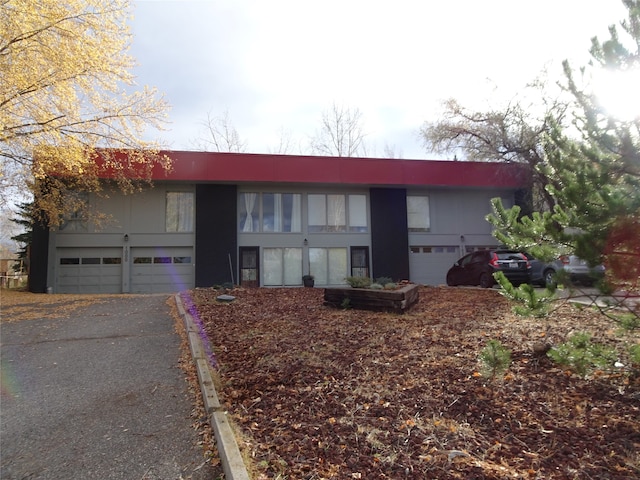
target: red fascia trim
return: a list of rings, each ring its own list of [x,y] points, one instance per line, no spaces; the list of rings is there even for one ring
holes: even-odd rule
[[[522,188],[530,185],[530,176],[524,166],[516,164],[451,161],[383,159],[373,158],[330,157],[184,151],[162,151],[173,161],[172,170],[166,173],[159,164],[152,169],[152,180],[161,180],[193,182],[266,183],[332,184],[353,184],[387,186],[398,186],[402,185]],[[111,176],[105,171],[106,178]]]

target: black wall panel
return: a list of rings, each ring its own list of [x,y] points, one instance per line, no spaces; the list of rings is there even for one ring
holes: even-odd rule
[[[401,188],[371,188],[370,192],[373,278],[390,277],[395,281],[409,279],[408,232],[406,202],[406,190]]]
[[[195,287],[209,287],[230,282],[238,283],[237,272],[237,190],[236,185],[215,185],[203,184],[196,186],[196,209],[195,244],[196,255],[195,282]]]

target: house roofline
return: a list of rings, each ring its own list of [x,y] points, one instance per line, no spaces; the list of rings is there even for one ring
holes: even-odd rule
[[[158,153],[172,159],[172,167],[168,172],[157,162],[150,173],[153,181],[165,181],[235,183],[275,183],[404,186],[523,188],[530,186],[531,177],[525,165],[510,163],[433,160],[414,160],[379,158],[343,157],[189,151],[164,150]],[[109,168],[103,170],[102,177],[109,178],[113,177]],[[125,160],[126,151],[116,153],[115,157]]]

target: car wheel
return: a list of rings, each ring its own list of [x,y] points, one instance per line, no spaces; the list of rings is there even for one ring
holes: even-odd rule
[[[446,282],[448,286],[457,286],[457,283],[453,280],[453,276],[450,274],[448,274],[446,278]]]
[[[493,279],[489,274],[485,273],[482,273],[480,277],[480,286],[483,288],[491,288],[493,285]]]
[[[556,286],[555,272],[556,271],[552,269],[549,269],[545,270],[543,275],[544,281],[544,285],[549,287]]]

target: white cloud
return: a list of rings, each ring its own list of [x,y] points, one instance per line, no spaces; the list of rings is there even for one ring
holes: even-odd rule
[[[423,121],[433,117],[441,100],[452,96],[468,104],[499,97],[512,97],[548,64],[556,66],[565,58],[576,59],[576,65],[585,64],[592,35],[606,36],[608,25],[624,18],[622,3],[600,0],[586,4],[581,0],[518,2],[511,0],[432,2],[421,0],[327,0],[320,2],[293,0],[168,1],[137,1],[133,51],[141,66],[136,70],[140,83],[158,85],[173,105],[171,130],[166,136],[175,148],[185,148],[198,134],[198,122],[203,120],[209,110],[218,115],[227,109],[240,135],[247,140],[251,151],[265,152],[277,145],[282,127],[302,142],[317,128],[322,110],[334,102],[362,110],[371,141],[381,155],[385,144],[396,145],[406,157],[426,157],[414,134]]]

